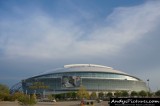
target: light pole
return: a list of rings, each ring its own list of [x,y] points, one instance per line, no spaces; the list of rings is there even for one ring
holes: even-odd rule
[[[149,82],[151,80],[147,79],[148,85],[149,93],[150,91],[150,89]]]
[[[25,93],[26,93],[27,96],[27,89]]]

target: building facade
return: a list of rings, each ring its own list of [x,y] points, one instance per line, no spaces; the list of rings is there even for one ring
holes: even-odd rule
[[[148,88],[145,82],[138,78],[134,76],[128,74],[121,71],[115,70],[113,68],[105,66],[92,64],[72,64],[70,65],[66,65],[62,68],[56,69],[44,74],[43,74],[28,78],[22,81],[22,85],[23,91],[30,94],[34,93],[41,94],[51,94],[64,93],[72,91],[76,91],[78,90],[80,86],[84,86],[89,92],[94,92],[92,91],[99,92],[107,92],[124,91],[122,90],[129,91],[142,91],[140,90],[148,91]]]

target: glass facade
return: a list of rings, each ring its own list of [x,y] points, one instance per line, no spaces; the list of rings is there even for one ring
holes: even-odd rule
[[[147,91],[148,89],[146,85],[146,83],[139,79],[138,78],[123,74],[114,73],[100,72],[62,72],[60,73],[54,73],[46,74],[30,78],[27,79],[22,81],[22,85],[24,92],[31,93],[38,93],[40,94],[44,92],[44,91],[49,93],[59,93],[71,91],[75,91],[79,89],[79,87],[70,87],[68,88],[62,87],[62,77],[65,76],[77,76],[81,78],[81,85],[85,86],[88,91],[113,91],[120,90],[135,91],[139,91],[143,90]]]
[[[45,78],[56,78],[64,76],[77,76],[89,78],[96,78],[111,79],[122,79],[133,80],[138,81],[139,79],[126,75],[117,74],[113,73],[109,73],[97,72],[68,72],[66,73],[56,73],[45,75],[38,77],[38,79]]]

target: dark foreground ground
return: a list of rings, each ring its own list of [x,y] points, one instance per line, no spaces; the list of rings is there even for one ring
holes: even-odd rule
[[[80,101],[66,101],[62,102],[55,102],[57,103],[49,102],[39,102],[34,106],[80,106],[79,103],[80,105]],[[21,106],[16,102],[0,102],[0,106]],[[109,106],[107,102],[108,101],[103,101],[100,103],[95,103],[94,106]],[[87,105],[90,106],[92,105]]]

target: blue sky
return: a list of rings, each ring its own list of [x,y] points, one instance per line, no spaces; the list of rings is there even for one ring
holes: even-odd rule
[[[4,83],[11,86],[20,81],[31,76],[36,75],[51,69],[61,67],[66,64],[81,63],[87,63],[104,65],[112,67],[138,77],[145,81],[149,78],[151,89],[154,91],[160,88],[159,76],[160,74],[160,51],[159,44],[160,13],[158,12],[160,9],[160,1],[156,0],[99,0],[28,0],[1,0],[0,3],[0,75],[0,83]]]

